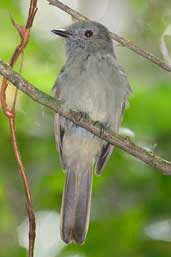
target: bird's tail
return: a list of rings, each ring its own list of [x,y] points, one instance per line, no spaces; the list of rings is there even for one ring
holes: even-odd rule
[[[64,242],[68,243],[73,242],[80,244],[84,242],[88,228],[89,224],[90,208],[91,197],[92,183],[92,167],[84,171],[78,172],[71,170],[67,171],[67,174],[65,183],[65,187],[63,195],[61,215],[62,219],[61,224],[61,236]]]

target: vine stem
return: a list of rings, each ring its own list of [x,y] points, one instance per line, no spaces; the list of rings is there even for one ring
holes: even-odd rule
[[[34,255],[35,232],[36,225],[35,220],[34,209],[33,209],[31,193],[30,187],[27,175],[21,156],[18,144],[17,143],[16,135],[15,116],[15,107],[18,89],[17,87],[15,94],[13,105],[11,109],[7,107],[6,98],[6,92],[8,85],[8,80],[5,78],[3,78],[1,88],[0,94],[0,98],[2,109],[6,117],[8,118],[9,122],[11,136],[11,140],[13,147],[20,174],[24,187],[26,199],[26,203],[28,216],[29,220],[29,240],[28,257],[33,257]],[[37,0],[30,0],[30,5],[28,13],[28,17],[25,26],[21,26],[17,24],[11,16],[12,23],[15,28],[18,32],[20,36],[20,43],[16,48],[11,58],[9,63],[12,68],[21,54],[20,72],[21,74],[23,64],[23,60],[24,50],[29,40],[30,34],[30,30],[33,23],[34,18],[37,11]]]

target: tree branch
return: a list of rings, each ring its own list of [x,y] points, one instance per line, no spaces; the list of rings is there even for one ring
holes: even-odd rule
[[[171,175],[171,162],[167,161],[156,155],[152,152],[146,150],[130,141],[128,138],[124,138],[110,131],[106,130],[101,135],[100,129],[96,126],[94,121],[88,120],[84,118],[80,120],[78,118],[78,113],[73,111],[65,112],[62,107],[62,102],[54,98],[35,88],[32,84],[28,82],[24,79],[17,73],[13,71],[10,67],[1,60],[0,61],[0,74],[7,79],[19,89],[30,97],[35,101],[42,105],[43,105],[58,113],[64,117],[72,121],[77,125],[86,129],[97,136],[103,139],[111,144],[116,146],[120,148],[138,159],[155,168],[160,169],[163,173],[167,175]]]
[[[139,47],[131,41],[124,38],[115,33],[110,32],[111,38],[118,42],[123,46],[127,48],[128,48],[136,53],[141,56],[153,63],[157,65],[161,68],[167,71],[171,72],[171,66],[167,64],[151,53]],[[50,3],[49,4],[57,7],[65,12],[69,14],[76,19],[80,21],[88,20],[88,18],[78,12],[74,10],[68,6],[57,0],[46,0]]]

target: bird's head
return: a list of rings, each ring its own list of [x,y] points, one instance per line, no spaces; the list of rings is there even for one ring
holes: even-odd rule
[[[56,34],[65,38],[66,44],[66,48],[67,54],[68,54],[81,53],[86,51],[90,53],[100,52],[105,53],[113,53],[113,47],[112,40],[110,36],[109,32],[106,27],[99,23],[91,21],[81,21],[83,22],[78,22],[73,24],[65,30],[64,29],[60,29],[52,30],[52,32]]]

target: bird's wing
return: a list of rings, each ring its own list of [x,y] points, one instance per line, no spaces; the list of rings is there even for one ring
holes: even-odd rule
[[[52,94],[57,98],[59,98],[61,85],[60,81],[63,74],[65,70],[65,66],[63,66],[59,73],[59,75],[56,80],[52,89]]]
[[[64,162],[63,159],[63,140],[65,132],[65,128],[64,127],[60,121],[60,118],[58,114],[55,114],[54,126],[55,130],[55,138],[57,146],[58,149],[61,162],[63,168],[65,168]],[[61,87],[62,86],[60,82],[61,78],[62,75],[65,69],[65,67],[64,65],[60,72],[59,76],[58,76],[52,89],[53,95],[57,98],[59,98]]]
[[[115,118],[115,127],[114,131],[117,133],[118,133],[120,125],[127,101],[128,96],[132,94],[132,90],[128,81],[127,76],[122,67],[117,63],[116,59],[111,58],[111,56],[106,56],[107,62],[111,63],[110,64],[110,69],[113,69],[113,72],[111,73],[113,77],[113,82],[118,84],[118,86],[122,86],[124,89],[123,99],[120,100],[122,101],[118,104],[117,109],[117,116],[114,112]],[[112,153],[114,147],[108,143],[105,143],[102,147],[101,151],[96,163],[96,174],[99,175],[100,175],[104,167]],[[114,63],[113,61],[114,59]]]
[[[102,172],[104,167],[111,155],[114,148],[114,146],[108,143],[105,143],[102,147],[101,151],[96,163],[96,175],[101,175],[101,171]],[[120,117],[120,119],[118,121],[118,127],[119,127],[121,120],[125,107],[125,103],[123,103],[123,106],[122,111]]]
[[[60,118],[58,114],[55,114],[54,129],[55,127],[55,139],[58,151],[59,151],[59,155],[62,167],[64,168],[62,169],[65,169],[65,165],[63,157],[63,140],[65,132],[65,128],[62,125],[60,121]]]

